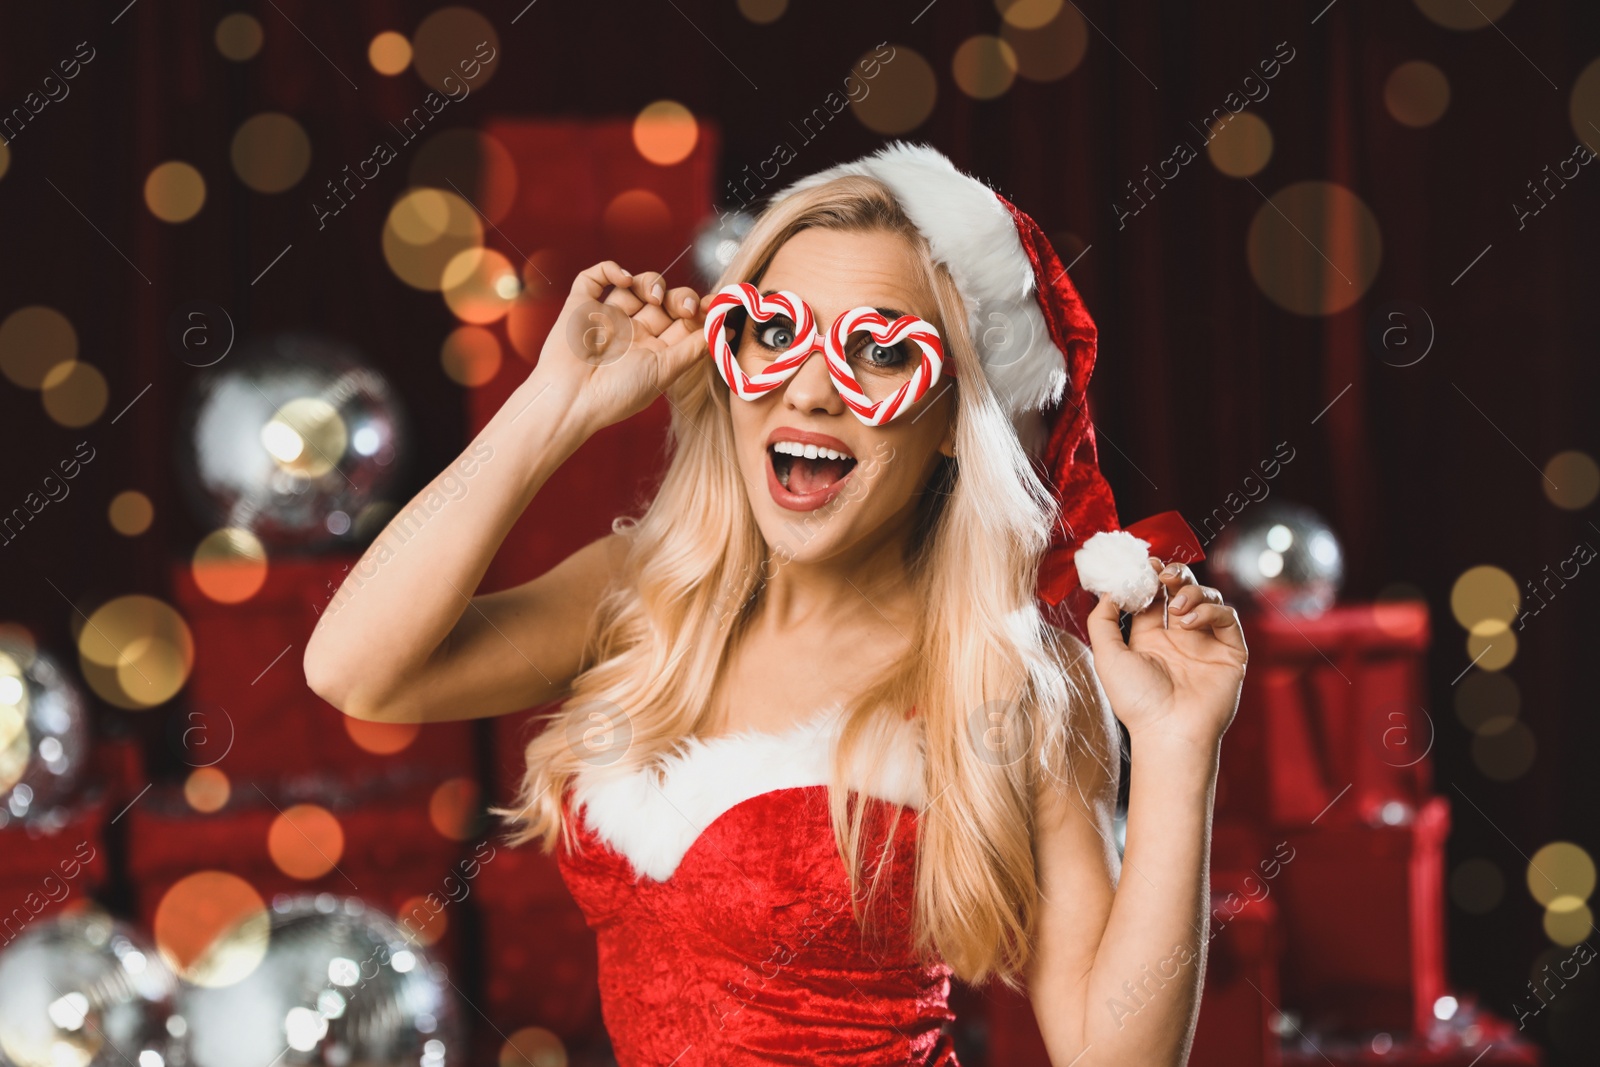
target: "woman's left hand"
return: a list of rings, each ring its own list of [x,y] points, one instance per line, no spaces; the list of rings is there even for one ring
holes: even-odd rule
[[[1128,642],[1122,638],[1119,609],[1109,596],[1102,596],[1087,622],[1095,669],[1116,717],[1127,727],[1135,744],[1140,737],[1161,737],[1212,750],[1236,714],[1248,653],[1236,611],[1224,605],[1222,596],[1215,588],[1199,586],[1187,565],[1175,563],[1159,571],[1163,590],[1147,608],[1133,616]],[[1161,568],[1161,561],[1151,558],[1152,567]]]

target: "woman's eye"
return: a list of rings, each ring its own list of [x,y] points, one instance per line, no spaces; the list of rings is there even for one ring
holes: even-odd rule
[[[758,341],[765,347],[780,351],[785,350],[794,344],[794,335],[792,327],[786,324],[775,323],[764,326],[760,329],[757,336]]]
[[[857,346],[855,355],[872,368],[890,368],[898,366],[905,361],[908,355],[906,350],[908,342],[904,342],[891,346],[885,346],[873,341],[869,337]]]

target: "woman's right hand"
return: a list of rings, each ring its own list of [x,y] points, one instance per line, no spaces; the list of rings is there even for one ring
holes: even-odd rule
[[[624,420],[646,408],[668,385],[708,351],[703,335],[704,301],[691,287],[667,290],[661,275],[654,272],[632,275],[613,261],[601,262],[577,275],[558,319],[548,336],[526,385],[536,395],[549,389],[565,406],[566,414],[588,433]],[[612,291],[601,299],[608,285]]]

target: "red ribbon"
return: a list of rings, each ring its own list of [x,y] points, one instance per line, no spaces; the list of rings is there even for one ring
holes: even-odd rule
[[[1188,524],[1177,511],[1167,511],[1146,518],[1122,528],[1127,532],[1150,543],[1150,554],[1168,562],[1176,561],[1190,563],[1204,559],[1205,555]],[[1047,552],[1041,562],[1037,590],[1042,603],[1051,606],[1058,605],[1080,587],[1074,554],[1082,541],[1075,541],[1070,544],[1057,544]]]

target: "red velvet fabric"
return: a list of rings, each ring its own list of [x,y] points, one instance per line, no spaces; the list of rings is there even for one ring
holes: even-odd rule
[[[777,1064],[822,1065],[914,1064],[923,1067],[959,1067],[948,1033],[950,970],[944,963],[916,960],[909,944],[916,829],[916,810],[903,807],[892,841],[886,841],[889,802],[869,800],[870,855],[887,866],[866,934],[851,913],[847,876],[832,835],[826,785],[777,789],[738,803],[701,831],[672,875],[663,883],[637,876],[630,863],[595,833],[568,803],[573,847],[557,850],[562,875],[597,937],[602,1009],[619,1067]]]

